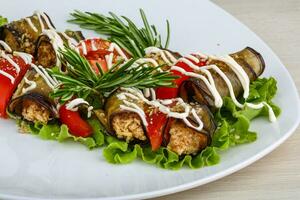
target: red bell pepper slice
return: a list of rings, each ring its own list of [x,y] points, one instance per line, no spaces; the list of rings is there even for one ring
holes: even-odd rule
[[[71,134],[78,137],[86,137],[90,136],[93,132],[93,130],[89,123],[83,119],[82,118],[79,113],[78,111],[72,111],[67,109],[65,104],[61,106],[59,110],[60,121],[67,126]]]
[[[189,78],[189,77],[184,75],[180,72],[172,70],[171,69],[172,75],[180,76],[174,81],[176,87],[174,88],[161,87],[156,89],[156,95],[158,99],[169,99],[178,97],[178,94],[179,88],[182,83],[183,82]],[[177,64],[176,62],[176,66],[183,68],[184,70],[188,72],[192,72],[193,70],[189,65],[181,61],[180,60]],[[206,62],[204,62],[200,61],[199,63],[195,63],[194,61],[189,59],[192,63],[198,66],[202,66],[206,65]]]
[[[5,118],[7,118],[6,108],[16,88],[22,79],[26,72],[29,67],[24,61],[22,58],[13,55],[12,60],[20,67],[20,71],[21,72],[17,73],[15,67],[5,59],[4,58],[0,58],[0,68],[2,71],[7,73],[11,75],[15,79],[13,83],[12,83],[10,79],[5,76],[1,74],[0,75],[0,94],[1,92],[0,99],[0,117]]]
[[[159,111],[152,113],[146,113],[146,119],[148,123],[147,130],[147,135],[150,141],[151,146],[153,151],[158,150],[162,143],[163,137],[163,131],[167,121],[167,116]]]

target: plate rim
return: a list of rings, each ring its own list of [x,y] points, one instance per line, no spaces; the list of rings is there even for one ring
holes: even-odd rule
[[[82,199],[91,200],[117,200],[138,199],[153,198],[167,195],[188,190],[215,181],[232,174],[252,164],[270,153],[277,148],[291,136],[295,131],[299,125],[300,121],[300,103],[299,94],[295,83],[292,77],[286,67],[272,49],[253,31],[234,16],[222,8],[214,2],[208,1],[211,4],[224,14],[228,16],[237,23],[250,31],[253,35],[270,53],[282,67],[292,85],[291,89],[295,95],[298,103],[295,108],[297,116],[295,122],[286,132],[282,137],[275,142],[258,153],[239,163],[233,166],[209,176],[204,178],[193,181],[168,188],[141,193],[119,196],[106,197],[80,198],[54,198],[60,200],[84,200]],[[17,200],[43,200],[54,199],[52,198],[28,197],[15,195],[3,194],[0,193],[0,198],[6,199]]]

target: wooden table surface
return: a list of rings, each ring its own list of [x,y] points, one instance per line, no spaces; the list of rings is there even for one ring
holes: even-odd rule
[[[279,200],[291,199],[296,200],[300,199],[300,128],[298,127],[294,134],[284,143],[278,148],[268,155],[251,165],[225,178],[187,191],[159,198],[156,200],[170,200],[193,199],[214,200],[218,199],[227,200],[233,200],[237,199],[242,200],[246,199],[261,200],[266,199]],[[300,85],[300,0],[213,0],[213,2],[229,12],[261,37],[273,50],[279,57],[285,65],[291,74],[297,86],[299,93]]]

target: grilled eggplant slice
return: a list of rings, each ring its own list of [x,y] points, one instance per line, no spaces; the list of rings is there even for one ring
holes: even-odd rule
[[[40,21],[36,14],[32,15],[32,16],[18,20],[19,21],[14,21],[5,25],[1,27],[1,33],[0,38],[4,41],[10,46],[13,51],[18,51],[27,53],[33,55],[35,51],[36,47],[36,43],[40,34],[42,33],[41,21],[45,29],[49,28],[43,17],[40,18]],[[50,18],[45,14],[51,24],[53,25]],[[35,26],[36,30],[33,28]],[[29,24],[32,23],[32,26]]]
[[[38,64],[49,68],[55,66],[57,62],[57,53],[52,44],[51,38],[50,38],[46,35],[42,35],[38,38],[34,57]],[[77,42],[84,39],[83,34],[79,31],[66,31],[65,33],[69,38],[73,39]],[[61,33],[57,33],[58,35],[67,46],[68,44],[68,39]]]
[[[194,101],[207,105],[214,110],[215,109],[214,100],[212,95],[204,82],[200,79],[195,78],[191,78],[181,84],[179,91],[180,96],[185,100],[189,102]],[[260,54],[256,51],[250,47],[246,47],[246,48],[238,52],[234,53],[230,55],[244,70],[247,74],[251,82],[255,80],[263,73],[265,66],[264,60]],[[235,96],[239,96],[243,90],[242,86],[238,78],[231,68],[225,63],[221,61],[209,59],[207,64],[212,66],[212,64],[216,65],[223,71],[230,81],[233,87],[234,92]],[[221,76],[213,70],[209,70],[211,73],[218,91],[222,97],[229,96],[229,90],[225,82]]]
[[[29,70],[24,77],[25,77],[19,85],[16,91],[13,96],[8,108],[9,113],[16,118],[23,119],[32,122],[38,122],[46,124],[49,121],[57,117],[56,104],[50,97],[49,99],[49,94],[52,90],[47,84],[41,76],[33,70]],[[25,78],[31,81],[35,81],[36,86],[34,89],[27,91],[23,90],[29,86],[25,83]]]
[[[213,133],[215,132],[216,126],[213,116],[207,106],[192,103],[191,106],[195,109],[197,114],[200,116],[204,126],[202,130],[198,131],[194,129],[189,127],[180,119],[169,119],[168,124],[165,130],[165,142],[167,148],[171,150],[179,155],[190,154],[195,154],[199,152],[205,148],[210,145]],[[190,117],[189,120],[192,124],[194,123],[192,117]]]
[[[110,96],[105,104],[105,115],[107,119],[108,120],[100,120],[101,122],[106,121],[107,121],[107,125],[109,133],[116,136],[117,138],[126,140],[128,142],[142,141],[146,141],[147,140],[145,128],[140,117],[137,113],[124,110],[123,111],[120,107],[123,103],[124,102],[117,97],[118,92],[116,92]],[[139,106],[143,109],[143,103],[141,102],[135,102]]]

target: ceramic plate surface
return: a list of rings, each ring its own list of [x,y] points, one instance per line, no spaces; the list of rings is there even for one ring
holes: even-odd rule
[[[30,0],[22,1],[12,0],[6,1],[0,0],[0,14],[12,20],[31,15],[34,10],[45,11],[52,19],[58,30],[70,29],[77,30],[77,26],[66,23],[70,12],[75,9],[105,13],[110,11],[130,17],[141,24],[139,17],[138,8],[144,8],[149,20],[159,28],[160,32],[165,33],[165,19],[169,19],[171,23],[171,44],[170,49],[185,53],[196,51],[217,54],[224,54],[236,51],[249,46],[261,52],[266,62],[266,69],[263,76],[274,76],[278,82],[279,91],[274,101],[281,107],[282,113],[277,123],[270,123],[265,119],[254,120],[251,125],[251,129],[258,132],[257,142],[232,148],[222,154],[222,162],[217,165],[196,170],[184,169],[177,171],[164,170],[139,161],[126,165],[112,165],[105,162],[100,150],[89,151],[84,146],[72,143],[58,143],[54,141],[44,141],[31,135],[19,134],[14,121],[10,120],[0,120],[0,199],[81,199],[85,198],[96,199],[137,199],[154,197],[181,191],[210,182],[230,174],[254,162],[274,149],[291,135],[298,125],[299,119],[299,99],[296,88],[287,70],[270,48],[250,30],[220,8],[208,1],[189,1],[159,0],[143,1],[139,0],[123,1],[85,1],[81,0],[69,1],[65,0],[55,1],[36,1]],[[91,32],[83,32],[88,36],[97,36]]]

